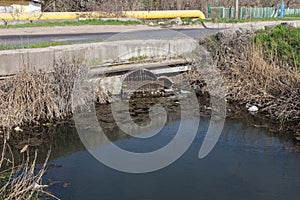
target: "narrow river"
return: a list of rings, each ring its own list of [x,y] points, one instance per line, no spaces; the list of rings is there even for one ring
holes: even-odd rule
[[[292,143],[286,139],[270,135],[263,129],[248,126],[240,120],[227,120],[220,139],[213,151],[205,159],[199,159],[198,155],[208,124],[208,118],[201,117],[197,136],[188,150],[181,158],[169,166],[159,171],[143,174],[129,174],[114,170],[102,164],[86,151],[79,138],[74,127],[65,125],[57,129],[53,137],[52,148],[52,156],[48,170],[43,179],[50,185],[49,190],[58,197],[64,200],[100,199],[105,200],[131,200],[135,199],[142,200],[180,200],[185,199],[210,200],[214,199],[231,200],[287,200],[299,199],[300,177],[300,154],[295,151]],[[105,134],[110,135],[115,144],[122,148],[135,152],[148,152],[160,148],[168,143],[174,137],[180,121],[173,120],[168,123],[157,136],[147,139],[138,139],[126,136],[116,127]],[[109,149],[112,144],[101,144],[97,148],[105,150]],[[197,117],[188,120],[192,125]]]

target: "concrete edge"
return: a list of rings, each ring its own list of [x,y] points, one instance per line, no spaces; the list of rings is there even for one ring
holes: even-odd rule
[[[4,76],[16,74],[19,71],[24,68],[31,70],[38,70],[51,71],[54,65],[63,62],[67,64],[72,64],[74,63],[83,64],[89,67],[92,66],[108,63],[118,63],[125,62],[133,58],[145,57],[150,58],[171,58],[183,56],[195,50],[197,46],[197,41],[193,39],[187,38],[185,39],[171,40],[142,40],[120,41],[94,43],[70,45],[48,47],[46,48],[8,50],[0,51],[0,76]]]

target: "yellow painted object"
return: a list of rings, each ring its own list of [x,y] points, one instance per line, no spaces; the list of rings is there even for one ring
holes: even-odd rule
[[[84,18],[98,18],[117,17],[115,14],[103,12],[33,12],[29,13],[28,11],[23,13],[0,13],[0,20],[8,21],[15,20],[66,20]],[[129,18],[148,19],[174,18],[180,17],[183,18],[198,18],[205,19],[205,15],[199,10],[176,10],[172,11],[124,11],[122,15]]]
[[[172,18],[178,18],[176,17],[185,18],[198,18],[205,19],[205,15],[199,10],[170,10],[166,11],[127,11],[123,13],[124,15],[125,16],[130,18],[147,19],[153,19]]]

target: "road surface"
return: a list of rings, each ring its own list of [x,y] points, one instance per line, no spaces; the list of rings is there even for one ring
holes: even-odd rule
[[[207,36],[218,32],[224,29],[215,28],[209,29],[205,29],[201,27],[195,28],[175,28],[171,29],[165,28],[137,28],[137,30],[133,29],[126,29],[122,30],[122,26],[118,29],[112,29],[106,28],[98,31],[90,28],[84,31],[85,27],[81,25],[81,29],[67,31],[67,27],[64,27],[63,31],[59,31],[54,32],[49,30],[48,34],[48,28],[44,31],[37,31],[25,32],[24,30],[20,29],[13,31],[10,30],[5,33],[5,30],[1,30],[0,39],[0,44],[6,45],[17,46],[27,45],[36,43],[47,42],[53,42],[57,41],[62,42],[71,42],[78,43],[95,42],[104,41],[125,40],[129,40],[166,39],[172,39],[190,37],[195,39]]]
[[[73,26],[40,27],[14,28],[0,29],[0,44],[19,46],[43,42],[53,42],[57,41],[64,42],[76,42],[80,43],[91,42],[96,42],[110,40],[130,40],[139,39],[143,40],[152,39],[173,39],[185,37],[190,37],[196,39],[217,33],[222,30],[227,29],[249,28],[258,29],[264,28],[266,26],[275,26],[285,21],[272,21],[268,22],[253,22],[228,24],[214,23],[206,23],[210,29],[206,29],[200,25],[173,27],[169,29],[156,26],[152,27],[145,25],[130,26],[118,25],[95,25]],[[287,22],[292,24],[296,27],[300,27],[300,21]]]

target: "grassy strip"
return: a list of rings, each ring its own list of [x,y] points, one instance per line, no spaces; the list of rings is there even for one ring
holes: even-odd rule
[[[0,44],[0,51],[2,50],[6,50],[23,49],[41,48],[43,48],[53,46],[69,45],[76,44],[82,44],[95,43],[104,42],[104,40],[94,40],[96,41],[79,42],[72,42],[62,41],[44,42],[36,43],[25,45],[16,45],[18,46],[10,45],[6,45]]]
[[[62,21],[56,21],[48,22],[50,21],[19,24],[11,25],[0,25],[0,29],[3,28],[17,28],[38,27],[43,27],[64,26],[72,26],[93,25],[138,25],[143,24],[142,22],[138,21],[128,20],[130,21],[123,21],[115,19],[104,20],[100,19],[86,19],[88,20],[74,21],[70,20]],[[285,20],[289,21],[296,20],[300,20],[300,14],[297,14],[293,15],[287,15],[286,17],[282,18],[262,18],[240,19],[216,18],[210,19],[201,19],[193,20],[190,18],[184,18],[183,21],[185,22],[189,22],[193,24],[195,24],[201,22],[225,23],[238,23],[249,22],[270,21],[276,21]]]
[[[273,29],[267,27],[263,30],[259,30],[256,35],[254,39],[255,43],[263,47],[265,59],[269,61],[274,61],[281,66],[288,66],[300,70],[300,28],[294,28],[288,27],[281,25],[279,25]]]
[[[45,42],[37,43],[26,45],[15,46],[7,45],[0,44],[0,50],[5,50],[22,49],[26,49],[37,48],[41,48],[53,46],[66,45],[73,44],[75,43],[69,42],[63,42],[55,41],[53,42]]]
[[[48,26],[46,27],[61,26],[72,26],[91,25],[137,25],[142,24],[142,22],[129,20],[130,21],[123,21],[112,19],[108,20],[94,19],[86,19],[88,20],[72,21],[65,21],[47,22],[27,23],[23,24],[7,25],[0,25],[0,28],[17,28],[36,27],[43,27]]]
[[[300,14],[297,14],[293,15],[288,15],[283,18],[260,18],[242,19],[222,18],[204,19],[199,19],[192,21],[192,20],[187,18],[182,20],[185,22],[190,22],[194,24],[201,22],[205,22],[220,23],[239,23],[252,22],[256,22],[273,21],[283,21],[281,20],[287,21],[300,20]]]
[[[296,14],[286,15],[286,17],[299,18],[300,18],[300,13],[298,14]]]

